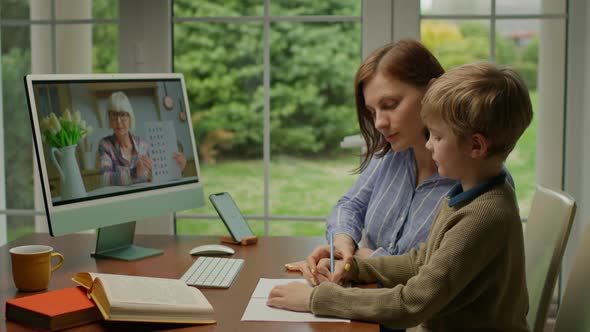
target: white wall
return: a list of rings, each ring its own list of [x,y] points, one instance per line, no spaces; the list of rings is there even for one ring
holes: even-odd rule
[[[588,32],[590,28],[587,19],[590,15],[590,7],[585,0],[569,0],[569,11],[567,87],[567,111],[565,143],[565,191],[571,194],[577,201],[577,213],[575,218],[563,263],[564,280],[566,280],[584,229],[590,220],[590,209],[588,205],[590,201],[590,150],[587,145],[590,140],[590,91],[590,36]]]

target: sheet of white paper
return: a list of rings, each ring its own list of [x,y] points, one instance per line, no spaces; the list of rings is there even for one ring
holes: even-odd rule
[[[261,278],[258,283],[254,291],[242,318],[241,321],[271,321],[294,322],[350,322],[350,320],[337,318],[323,317],[316,316],[311,313],[307,313],[297,312],[273,308],[266,305],[267,297],[274,286],[284,284],[295,281],[297,282],[308,283],[305,279],[273,279]]]
[[[181,178],[181,169],[173,158],[174,153],[178,151],[177,143],[177,139],[173,123],[170,121],[163,122],[146,122],[145,125],[146,138],[150,145],[152,162],[152,181],[155,183],[162,183]],[[146,153],[146,151],[139,151],[140,155]]]

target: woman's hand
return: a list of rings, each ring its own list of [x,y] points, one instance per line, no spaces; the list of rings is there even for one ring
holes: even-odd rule
[[[322,274],[322,278],[317,271],[317,264],[322,259],[330,257],[330,247],[327,245],[318,246],[306,259],[309,270],[310,276],[306,275],[305,271],[302,271],[303,275],[315,285],[318,285],[318,279],[327,280],[338,283],[342,281],[344,273],[348,271],[352,262],[356,246],[351,237],[345,234],[336,234],[334,237],[334,258],[342,260],[343,264],[335,265],[335,271],[332,272],[330,277]]]
[[[179,152],[175,152],[173,156],[174,161],[175,160],[179,167],[182,173],[183,170],[184,171],[185,168],[187,163],[186,158],[183,153]]]
[[[292,282],[285,285],[275,286],[271,291],[268,299],[266,303],[268,306],[277,308],[290,310],[294,311],[309,312],[310,308],[309,304],[312,291],[312,288],[306,284],[299,282]]]
[[[330,258],[324,258],[319,261],[317,266],[318,279],[320,283],[328,281],[329,282],[333,282],[337,283],[342,284],[345,278],[348,271],[345,267],[346,263],[341,260],[334,260],[334,271],[343,271],[343,272],[336,281],[333,274],[330,270]]]
[[[285,264],[286,269],[290,272],[301,272],[302,275],[310,282],[314,285],[318,285],[318,282],[311,271],[308,264],[306,260],[301,260],[303,261],[299,261]]]
[[[143,175],[148,173],[152,168],[152,162],[151,158],[147,155],[139,155],[137,162],[137,174],[139,175]]]

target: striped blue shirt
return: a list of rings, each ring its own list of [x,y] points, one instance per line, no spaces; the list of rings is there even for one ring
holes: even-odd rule
[[[366,233],[367,246],[374,251],[373,256],[396,255],[405,253],[426,240],[440,203],[457,181],[444,178],[436,173],[416,187],[416,163],[414,153],[412,149],[400,152],[390,152],[382,158],[373,158],[352,187],[337,203],[327,221],[327,232],[332,231],[336,234],[343,233],[348,235],[358,244],[361,240],[363,229]]]

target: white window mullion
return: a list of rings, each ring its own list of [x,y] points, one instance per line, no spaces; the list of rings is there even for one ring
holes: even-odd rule
[[[377,48],[391,42],[396,41],[402,38],[420,38],[420,6],[419,1],[393,0],[364,0],[362,4],[362,57],[364,58]]]
[[[496,0],[491,0],[491,6],[490,27],[490,60],[491,62],[495,62],[496,54]]]
[[[392,41],[396,41],[402,38],[409,38],[420,39],[420,1],[392,0],[393,11],[392,22]]]
[[[363,0],[362,7],[362,59],[366,58],[373,50],[393,40],[393,23],[392,25],[393,7],[392,0]]]
[[[36,74],[50,74],[56,72],[57,64],[56,56],[55,19],[55,5],[54,0],[50,1],[32,1],[30,4],[30,16],[31,20],[43,19],[47,17],[47,12],[51,13],[49,27],[46,25],[31,24],[31,73]],[[44,212],[45,208],[36,158],[33,158],[33,168],[34,206],[35,210],[40,210]],[[35,232],[45,233],[48,232],[47,219],[43,216],[35,216]],[[30,151],[35,156],[35,150]]]
[[[0,179],[6,179],[5,168],[4,141],[4,137],[3,112],[3,95],[4,94],[0,93],[0,158]],[[0,245],[4,245],[7,241],[7,216],[3,212],[0,216]],[[0,210],[5,211],[6,209],[6,191],[5,185],[6,181],[0,181]],[[2,70],[0,70],[0,92],[4,91],[3,90],[2,83]],[[0,35],[0,43],[1,41],[1,33]],[[2,57],[0,53],[0,61]]]

